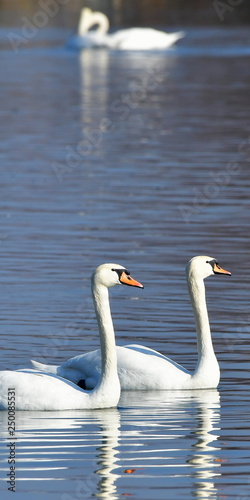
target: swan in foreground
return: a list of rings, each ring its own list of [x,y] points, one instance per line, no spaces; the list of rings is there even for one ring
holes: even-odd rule
[[[102,47],[111,49],[126,50],[163,50],[170,47],[178,40],[184,36],[183,32],[168,33],[150,28],[132,28],[119,30],[113,33],[108,33],[109,27],[109,21],[106,15],[100,12],[94,12],[88,8],[84,8],[81,12],[77,35],[71,37],[68,43],[68,47],[76,49]],[[90,29],[96,25],[96,29],[92,30]]]
[[[197,256],[190,260],[186,268],[186,274],[189,293],[194,311],[197,338],[198,360],[196,368],[193,374],[172,360],[156,351],[140,345],[127,345],[123,347],[117,347],[118,373],[122,390],[163,390],[217,388],[220,377],[220,372],[217,360],[213,349],[206,303],[204,279],[212,275],[231,275],[231,273],[221,268],[216,259],[206,256]],[[46,365],[32,361],[34,367],[66,378],[84,387],[91,388],[95,386],[99,380],[101,369],[101,357],[99,349],[71,358],[60,366]]]
[[[117,362],[114,332],[109,302],[108,288],[119,284],[124,284],[136,287],[143,288],[141,284],[133,279],[124,267],[114,264],[103,264],[96,269],[92,276],[92,293],[99,330],[101,349],[101,375],[97,384],[93,391],[85,392],[79,387],[68,381],[59,377],[29,370],[13,371],[0,371],[0,410],[11,408],[18,410],[56,410],[105,408],[117,406],[120,395],[120,384],[117,372]]]

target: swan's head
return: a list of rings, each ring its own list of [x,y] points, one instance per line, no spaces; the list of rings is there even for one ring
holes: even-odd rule
[[[97,26],[93,33],[96,33],[104,35],[108,32],[109,28],[109,21],[107,17],[104,13],[100,12],[95,12],[90,9],[86,7],[81,10],[80,18],[78,26],[78,35],[83,36],[87,34],[92,27]]]
[[[102,285],[106,287],[111,287],[119,284],[123,284],[141,288],[145,288],[142,284],[135,280],[130,276],[130,272],[122,266],[118,264],[107,263],[99,266],[94,272],[92,276],[92,282],[96,285]]]
[[[187,278],[204,279],[211,275],[218,274],[228,275],[231,276],[230,272],[220,267],[218,263],[217,259],[207,256],[197,256],[192,258],[187,265],[186,270]]]

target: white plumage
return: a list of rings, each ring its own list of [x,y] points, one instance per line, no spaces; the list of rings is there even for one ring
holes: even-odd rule
[[[56,375],[37,372],[33,370],[5,371],[0,372],[0,410],[8,410],[8,395],[10,395],[10,401],[15,403],[15,410],[53,410],[86,409],[104,408],[116,406],[120,396],[120,384],[117,372],[117,362],[114,329],[110,310],[108,288],[122,283],[143,288],[141,284],[133,279],[125,268],[116,264],[103,264],[96,269],[92,276],[92,292],[99,329],[101,347],[100,356],[100,369],[98,381],[93,390],[85,391],[71,382]]]
[[[195,317],[198,352],[198,360],[196,368],[193,374],[180,365],[156,351],[140,345],[129,345],[122,347],[117,346],[117,353],[118,373],[122,390],[164,390],[214,388],[218,386],[220,375],[219,366],[213,348],[206,304],[204,280],[207,276],[218,274],[231,275],[228,271],[223,270],[213,258],[206,256],[193,257],[187,266],[186,272],[188,287]],[[68,360],[60,366],[46,365],[33,361],[33,366],[39,369],[62,376],[77,383],[81,380],[85,380],[85,387],[90,388],[95,386],[100,378],[101,368],[101,360],[100,349],[91,352],[79,355]]]
[[[68,47],[76,49],[91,48],[104,48],[120,50],[163,50],[172,46],[176,41],[185,36],[183,32],[168,33],[151,28],[131,28],[119,30],[112,33],[108,33],[109,27],[109,21],[106,15],[100,12],[94,12],[88,8],[84,8],[81,12],[77,35],[71,37],[68,43]],[[91,30],[94,25],[96,28]]]

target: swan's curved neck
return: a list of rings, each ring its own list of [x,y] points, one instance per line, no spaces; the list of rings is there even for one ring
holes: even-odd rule
[[[187,279],[188,283],[188,287],[193,309],[195,319],[197,339],[198,357],[198,363],[203,358],[211,356],[214,356],[214,353],[211,336],[209,321],[206,303],[205,287],[203,279],[194,277],[189,277],[188,275]]]
[[[104,35],[108,32],[109,28],[109,21],[107,17],[104,13],[99,12],[95,12],[91,11],[92,10],[88,8],[84,8],[82,11],[78,27],[78,36],[82,36],[86,35],[91,28],[96,25],[97,26],[95,30],[94,29],[94,33],[100,35]]]
[[[102,367],[102,374],[101,379],[102,383],[107,382],[107,379],[116,380],[117,376],[117,359],[116,352],[115,337],[109,302],[109,298],[108,289],[104,285],[98,284],[97,285],[93,279],[92,286],[92,292],[99,329],[101,349]]]

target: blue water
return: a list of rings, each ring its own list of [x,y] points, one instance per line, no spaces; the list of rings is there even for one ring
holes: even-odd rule
[[[250,80],[249,63],[250,40],[248,29],[217,29],[190,29],[176,47],[164,53],[134,53],[99,50],[76,53],[65,48],[68,32],[61,30],[43,30],[15,55],[6,37],[6,28],[2,31],[1,48],[1,169],[0,230],[1,279],[1,369],[30,366],[30,358],[54,363],[99,346],[90,290],[90,274],[99,263],[114,261],[126,266],[134,277],[144,283],[145,290],[132,292],[125,287],[112,292],[111,305],[118,345],[138,342],[166,354],[192,371],[197,359],[194,323],[186,287],[184,267],[193,255],[206,254],[217,258],[221,265],[233,273],[230,279],[214,277],[206,281],[207,297],[214,347],[222,370],[219,390],[188,393],[123,393],[118,409],[90,412],[16,413],[16,499],[43,498],[65,500],[99,497],[114,500],[128,496],[139,499],[204,499],[230,498],[244,500],[250,496],[249,387],[249,208],[250,162],[249,87]],[[1,499],[9,498],[7,479],[9,455],[6,414],[1,412],[1,479],[0,483]]]

